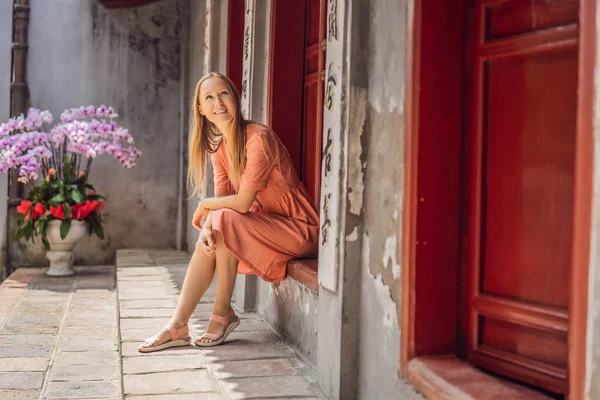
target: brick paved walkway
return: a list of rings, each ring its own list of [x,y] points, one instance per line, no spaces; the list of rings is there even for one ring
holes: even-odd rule
[[[225,345],[204,349],[192,346],[142,355],[135,349],[142,340],[154,334],[170,320],[189,259],[184,252],[127,250],[118,252],[116,272],[114,266],[92,267],[77,267],[77,276],[68,278],[51,278],[43,275],[44,269],[19,269],[0,286],[0,399],[168,399],[319,398],[310,367],[285,344],[257,314],[241,314],[242,322]],[[210,314],[214,291],[212,287],[196,309],[190,325],[193,337],[202,333]]]

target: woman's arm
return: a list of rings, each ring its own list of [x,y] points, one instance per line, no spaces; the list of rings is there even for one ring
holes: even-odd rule
[[[201,207],[207,210],[208,214],[207,221],[210,216],[209,210],[217,210],[223,208],[228,208],[236,211],[242,213],[248,212],[256,197],[257,191],[253,190],[246,190],[242,189],[237,194],[228,196],[207,198],[201,202]]]

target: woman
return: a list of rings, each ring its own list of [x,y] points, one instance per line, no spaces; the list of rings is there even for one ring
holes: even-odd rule
[[[201,231],[186,274],[179,301],[170,323],[157,334],[138,347],[139,352],[151,352],[171,347],[189,345],[191,341],[187,323],[201,298],[217,273],[217,292],[212,314],[206,332],[194,342],[198,346],[214,346],[222,343],[240,323],[231,306],[231,299],[237,273],[256,274],[269,283],[285,279],[287,261],[299,257],[313,257],[317,255],[319,227],[318,215],[304,187],[295,173],[289,154],[272,130],[261,124],[245,120],[241,113],[240,98],[230,79],[218,73],[208,73],[197,84],[193,101],[194,125],[190,135],[188,180],[192,183],[195,195],[202,184],[209,152],[214,170],[215,197],[202,200],[193,217],[193,225]]]

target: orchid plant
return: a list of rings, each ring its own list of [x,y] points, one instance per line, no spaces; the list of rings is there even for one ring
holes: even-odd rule
[[[46,236],[49,223],[54,220],[61,220],[60,235],[63,240],[69,232],[72,220],[87,221],[89,234],[96,233],[99,238],[104,239],[100,212],[106,204],[105,199],[96,193],[94,187],[87,182],[94,158],[106,153],[113,156],[124,168],[133,168],[141,153],[135,146],[134,140],[128,130],[118,125],[115,120],[118,116],[112,107],[103,105],[99,107],[91,106],[68,109],[61,114],[60,122],[48,132],[48,127],[53,121],[52,113],[34,108],[29,109],[26,116],[21,115],[0,125],[0,172],[6,173],[12,170],[19,175],[17,181],[29,187],[27,197],[16,210],[21,214],[15,240],[23,238],[34,241],[35,236],[40,236],[45,247],[51,249]]]

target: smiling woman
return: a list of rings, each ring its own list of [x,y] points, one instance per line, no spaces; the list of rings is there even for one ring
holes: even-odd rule
[[[267,126],[244,119],[241,113],[239,96],[230,79],[219,73],[209,73],[198,82],[192,103],[194,123],[190,136],[188,177],[196,194],[204,179],[204,173],[207,162],[207,154],[211,154],[215,186],[215,197],[202,200],[194,215],[192,223],[201,233],[186,274],[179,302],[170,323],[154,337],[147,340],[138,348],[140,352],[150,352],[170,347],[189,345],[191,341],[187,324],[196,306],[211,283],[215,272],[218,276],[216,299],[206,333],[196,340],[196,346],[217,346],[241,323],[231,308],[231,300],[236,274],[256,274],[269,283],[285,279],[287,262],[294,258],[315,257],[318,250],[319,223],[317,212],[294,169],[288,152],[274,132]]]

